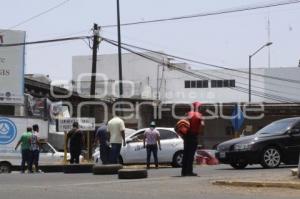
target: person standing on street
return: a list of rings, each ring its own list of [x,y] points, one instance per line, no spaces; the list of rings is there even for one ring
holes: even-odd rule
[[[22,156],[21,167],[21,173],[24,173],[25,171],[25,163],[27,164],[27,168],[29,173],[32,173],[32,155],[31,150],[30,139],[32,135],[32,128],[28,126],[26,132],[23,133],[15,148],[16,151],[19,146],[21,143],[21,152]]]
[[[109,156],[109,162],[112,164],[116,164],[119,162],[118,159],[119,158],[122,145],[122,140],[123,142],[123,146],[127,145],[126,144],[125,139],[125,125],[123,120],[117,116],[114,116],[108,123],[108,131],[110,139],[111,149]]]
[[[160,134],[158,130],[155,129],[156,125],[154,121],[150,123],[150,128],[147,129],[144,134],[143,145],[145,149],[146,147],[147,153],[147,169],[150,169],[150,165],[151,153],[153,153],[154,160],[155,164],[155,167],[158,168],[158,159],[157,155],[158,147],[160,151],[161,149],[160,138]]]
[[[36,123],[32,128],[33,128],[33,133],[30,139],[31,149],[32,156],[32,160],[31,165],[34,165],[35,167],[35,171],[38,172],[39,172],[39,168],[38,166],[40,149],[40,145],[39,138],[40,138],[39,133],[39,127]]]
[[[99,143],[100,157],[102,164],[108,164],[109,162],[109,149],[110,151],[109,144],[107,128],[107,126],[104,122],[103,125],[102,123],[98,129],[97,129],[95,137],[95,145],[97,145],[97,141]]]
[[[74,163],[79,164],[79,158],[81,153],[83,142],[83,137],[82,132],[79,130],[79,126],[78,122],[74,122],[73,124],[73,128],[67,135],[67,144],[70,139],[70,145],[69,143],[71,157],[70,162],[72,164]]]
[[[183,155],[182,168],[181,175],[184,176],[197,176],[197,174],[193,172],[193,165],[194,157],[198,144],[198,140],[199,134],[203,134],[204,123],[202,115],[198,110],[201,105],[201,103],[199,102],[195,102],[192,104],[194,109],[187,113],[188,118],[186,119],[190,122],[190,127],[187,133],[183,135],[184,145],[184,151]]]

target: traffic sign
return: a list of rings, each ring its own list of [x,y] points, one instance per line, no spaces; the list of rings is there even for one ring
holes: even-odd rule
[[[84,131],[94,131],[95,129],[95,118],[68,118],[64,119],[59,119],[58,122],[58,131],[62,132],[69,131],[73,128],[73,124],[74,122],[78,122],[79,124],[79,130]]]

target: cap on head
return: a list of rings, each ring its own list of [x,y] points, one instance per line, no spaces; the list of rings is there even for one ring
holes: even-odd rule
[[[150,124],[150,127],[155,127],[156,125],[154,121],[153,120]]]
[[[79,128],[79,123],[78,122],[74,122],[73,124],[73,128]]]
[[[197,101],[192,103],[194,110],[196,110],[203,104],[201,102]]]

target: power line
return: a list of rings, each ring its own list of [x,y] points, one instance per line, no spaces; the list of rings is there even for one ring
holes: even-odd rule
[[[148,55],[146,55],[142,53],[135,52],[134,50],[124,47],[121,47],[124,49],[132,53],[157,63],[173,68],[191,76],[196,77],[200,79],[204,79],[211,80],[210,78],[184,69],[178,67],[173,64],[169,63],[163,63],[162,61]],[[280,102],[286,102],[295,103],[295,100],[291,99],[264,93],[259,91],[255,91],[254,89],[253,95]],[[235,90],[241,92],[249,94],[248,93],[247,88],[241,87],[229,87],[229,89]],[[104,39],[103,40],[115,46],[117,46],[116,44],[108,40]]]
[[[226,66],[221,66],[204,62],[190,59],[181,57],[180,56],[172,55],[170,54],[157,51],[151,50],[144,48],[128,44],[122,43],[125,45],[129,46],[142,50],[148,51],[154,53],[159,54],[186,61],[190,62],[207,66],[211,67],[216,68],[222,69],[235,72],[246,74],[248,75],[248,72],[232,68],[224,67]],[[266,75],[264,75],[256,73],[252,73],[252,75],[258,76],[275,80],[283,81],[291,83],[300,84],[300,81],[298,80],[289,79],[278,77]],[[116,41],[105,38],[104,39],[110,40],[108,41],[116,42]]]
[[[58,42],[67,41],[76,40],[89,39],[92,37],[90,36],[81,36],[77,37],[72,37],[62,38],[54,39],[44,40],[29,42],[16,43],[8,44],[0,44],[0,48],[3,47],[12,47],[16,46],[31,45],[38,44],[49,43]]]
[[[18,23],[17,24],[10,27],[7,29],[13,29],[30,21],[41,16],[54,10],[62,6],[68,2],[72,0],[66,0],[62,2],[42,12],[29,18],[22,21]],[[1,33],[6,32],[4,31],[2,32],[0,32]]]
[[[287,5],[300,3],[300,0],[292,0],[288,1],[283,1],[274,3],[270,3],[261,5],[251,6],[242,7],[234,8],[223,10],[215,11],[211,12],[207,12],[190,15],[188,15],[176,17],[167,18],[150,20],[143,21],[139,21],[126,23],[121,24],[121,26],[128,26],[144,24],[149,23],[154,23],[170,21],[187,19],[194,18],[204,17],[209,16],[219,15],[233,13],[261,9],[275,7]],[[106,25],[101,27],[105,28],[110,28],[118,26],[116,25]]]

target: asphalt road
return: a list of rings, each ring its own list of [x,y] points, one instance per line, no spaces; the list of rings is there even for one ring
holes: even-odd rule
[[[196,199],[247,199],[258,198],[262,199],[299,198],[300,190],[271,188],[228,187],[212,185],[212,181],[220,179],[250,179],[283,180],[290,177],[289,167],[274,169],[262,169],[259,167],[253,167],[243,170],[234,170],[224,164],[219,166],[196,166],[195,171],[201,176],[197,177],[179,177],[180,169],[176,169],[170,168],[152,169],[148,171],[149,176],[147,179],[131,180],[119,180],[116,175],[103,175],[95,176],[91,174],[68,174],[58,173],[26,174],[13,173],[0,175],[0,199],[15,199],[19,198],[26,199],[80,199],[84,198],[89,199],[99,198],[108,199],[136,199],[140,198],[147,199],[153,198],[174,199]]]

